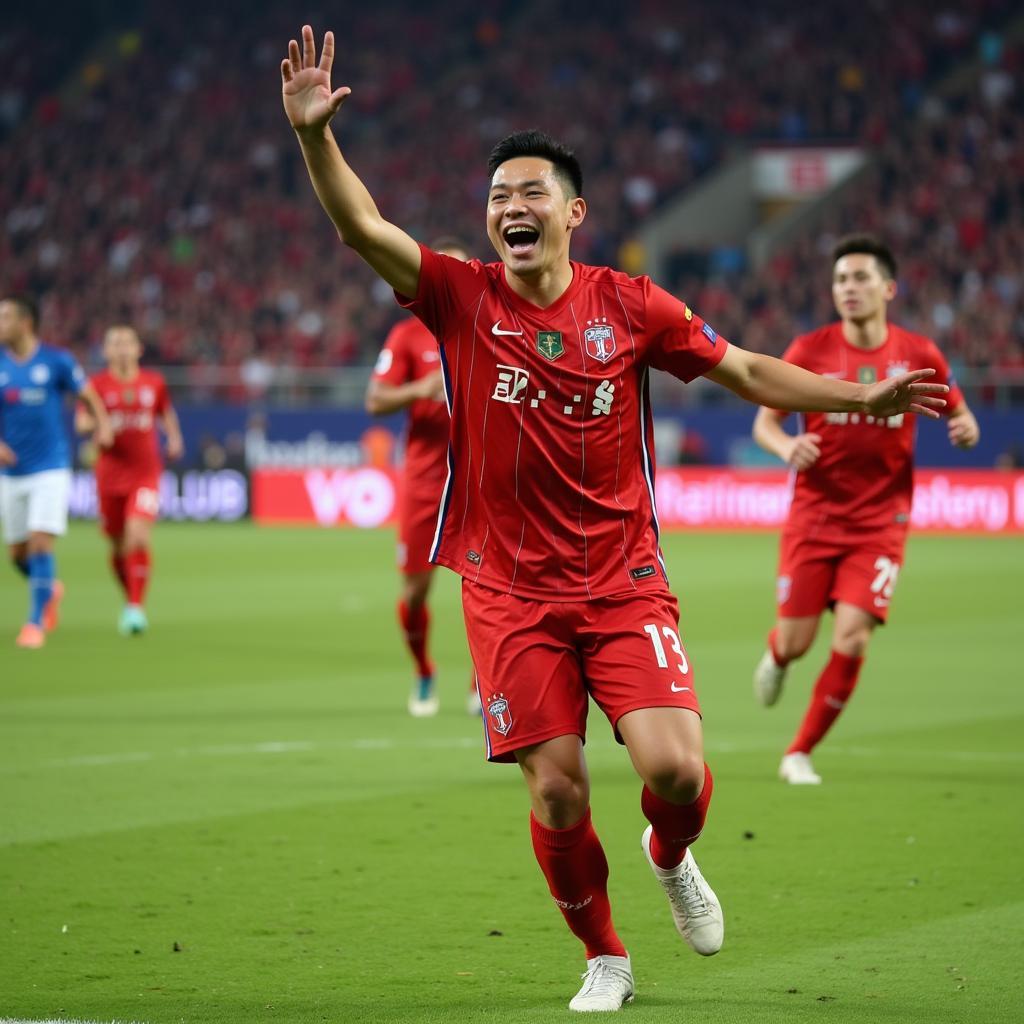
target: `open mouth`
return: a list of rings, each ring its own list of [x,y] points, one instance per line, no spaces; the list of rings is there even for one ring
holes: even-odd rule
[[[539,231],[531,226],[519,224],[506,227],[502,236],[514,255],[525,255],[531,252],[539,240]]]

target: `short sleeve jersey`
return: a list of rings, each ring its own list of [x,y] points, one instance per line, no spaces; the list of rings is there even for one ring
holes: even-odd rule
[[[881,532],[904,533],[908,526],[912,501],[915,416],[910,414],[878,419],[863,413],[803,413],[803,430],[821,435],[821,456],[811,468],[796,474],[787,529],[828,541],[843,542],[861,540],[866,534]],[[867,384],[917,368],[934,368],[937,374],[928,380],[951,386],[945,411],[952,411],[963,402],[963,396],[951,376],[947,362],[932,340],[889,323],[886,343],[870,351],[853,346],[844,338],[841,323],[834,323],[794,339],[782,358],[789,362],[826,376]]]
[[[159,477],[162,467],[162,461],[155,419],[166,412],[170,404],[165,382],[161,374],[142,368],[132,380],[123,380],[108,371],[99,372],[90,380],[109,414],[114,437],[113,446],[100,452],[96,466],[97,489],[105,493],[114,494],[126,493]]]
[[[451,418],[448,468],[431,558],[467,579],[515,595],[551,601],[583,600],[667,586],[654,499],[654,445],[648,391],[648,367],[661,368],[688,382],[717,366],[729,344],[685,305],[643,277],[633,278],[608,268],[572,264],[573,282],[557,301],[544,310],[522,299],[506,284],[503,264],[466,263],[423,249],[418,294],[413,300],[398,298],[420,318],[439,341]]]
[[[0,471],[12,477],[70,467],[70,453],[63,411],[65,395],[78,395],[85,383],[85,374],[70,352],[40,343],[26,360],[20,362],[7,350],[0,350],[0,436],[16,455],[17,463]]]
[[[421,400],[412,403],[408,410],[404,471],[406,487],[411,495],[421,496],[436,506],[446,473],[449,426],[449,415],[445,401]],[[412,316],[396,324],[388,334],[373,373],[373,379],[395,386],[418,380],[440,369],[440,355],[437,341],[421,321]]]

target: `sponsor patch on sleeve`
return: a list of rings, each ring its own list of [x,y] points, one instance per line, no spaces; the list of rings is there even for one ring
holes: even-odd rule
[[[702,332],[708,339],[712,345],[716,344],[718,336],[716,331],[708,324],[704,323],[702,327]]]

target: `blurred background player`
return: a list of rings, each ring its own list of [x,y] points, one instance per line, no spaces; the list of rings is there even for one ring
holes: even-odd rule
[[[41,342],[37,335],[39,313],[34,301],[24,296],[8,296],[0,301],[0,411],[0,516],[3,522],[3,536],[13,563],[30,584],[29,618],[17,636],[16,645],[26,648],[42,648],[46,633],[57,627],[59,606],[65,588],[56,578],[55,539],[66,532],[71,481],[70,454],[63,418],[63,400],[66,394],[77,395],[95,417],[97,443],[103,448],[111,443],[111,428],[105,409],[71,354]]]
[[[903,562],[912,501],[915,419],[901,415],[880,419],[856,413],[809,413],[795,436],[782,428],[786,413],[763,407],[754,420],[753,437],[762,448],[778,456],[795,470],[794,494],[781,539],[777,585],[778,617],[754,676],[755,695],[765,707],[778,701],[789,662],[801,657],[813,643],[824,609],[834,609],[831,656],[816,682],[805,716],[779,767],[780,778],[795,785],[821,783],[809,756],[828,731],[853,693],[873,629],[886,621],[895,584]],[[853,235],[839,241],[833,252],[832,298],[841,320],[794,339],[782,359],[830,377],[870,384],[924,364],[938,369],[936,380],[950,385],[947,407],[949,441],[957,447],[972,448],[979,440],[979,427],[935,342],[888,322],[886,309],[897,293],[897,263],[888,247],[872,235]]]
[[[162,463],[156,425],[158,419],[165,433],[168,458],[176,461],[184,452],[179,422],[161,374],[139,367],[143,348],[135,329],[127,325],[114,325],[107,330],[102,351],[108,368],[89,379],[109,415],[114,438],[109,448],[100,450],[95,469],[101,528],[111,542],[111,567],[124,593],[126,603],[119,619],[119,631],[125,635],[143,633],[148,625],[144,604],[152,567],[151,530],[159,512],[159,492]],[[76,412],[76,429],[83,434],[95,429],[96,421],[90,410],[79,408]]]
[[[378,358],[366,392],[366,410],[373,415],[388,415],[403,409],[409,409],[403,472],[400,487],[398,564],[404,578],[397,614],[405,641],[415,663],[418,678],[408,699],[409,713],[416,717],[434,716],[439,708],[434,665],[428,654],[430,615],[427,599],[435,568],[428,559],[436,530],[440,500],[447,473],[449,422],[437,341],[418,318],[409,317],[396,323],[389,333]],[[431,245],[433,250],[466,262],[469,251],[457,238],[440,238]],[[466,708],[472,715],[480,712],[480,703],[475,685],[471,685]]]

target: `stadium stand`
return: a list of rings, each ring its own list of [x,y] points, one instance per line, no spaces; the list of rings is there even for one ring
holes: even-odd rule
[[[487,254],[482,224],[486,153],[494,140],[513,129],[537,123],[576,146],[584,163],[592,214],[576,243],[577,259],[616,263],[636,224],[711,169],[736,146],[759,140],[859,141],[881,152],[876,171],[820,235],[802,240],[755,277],[673,281],[726,334],[755,348],[776,351],[795,331],[829,316],[820,241],[851,227],[876,229],[894,239],[915,294],[909,321],[931,332],[969,366],[1022,366],[1021,247],[1024,122],[1012,99],[1021,51],[1002,45],[999,32],[1015,8],[1009,1],[987,0],[955,14],[918,1],[884,13],[884,46],[878,46],[878,19],[848,6],[780,0],[761,11],[732,0],[713,5],[528,3],[498,17],[465,0],[448,3],[443,23],[417,4],[392,1],[344,14],[335,77],[355,88],[337,129],[385,212],[419,237],[456,233]],[[5,285],[43,296],[45,333],[89,357],[112,317],[138,323],[158,364],[183,367],[200,395],[226,367],[237,368],[234,396],[260,395],[291,368],[366,364],[396,312],[390,296],[334,238],[314,201],[279,106],[277,63],[297,25],[287,7],[241,3],[185,4],[138,3],[127,25],[112,19],[119,6],[96,4],[117,44],[99,51],[92,21],[76,53],[59,52],[51,63],[65,69],[61,81],[23,60],[1,99],[9,155],[0,171],[0,257]],[[987,64],[968,92],[939,102],[931,87],[980,54]],[[14,24],[4,45],[24,50],[32,26]],[[804,88],[810,78],[836,83],[830,91]],[[70,79],[82,86],[68,98],[57,87]]]

